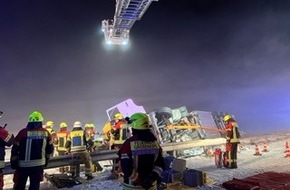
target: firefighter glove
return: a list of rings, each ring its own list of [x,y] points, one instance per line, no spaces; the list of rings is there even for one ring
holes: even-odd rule
[[[156,180],[158,180],[159,176],[156,172],[151,172],[143,181],[142,179],[141,185],[143,188],[147,190],[151,188]]]

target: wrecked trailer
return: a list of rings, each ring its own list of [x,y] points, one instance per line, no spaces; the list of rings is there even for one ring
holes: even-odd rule
[[[183,107],[172,109],[168,107],[163,107],[155,110],[149,113],[149,115],[152,125],[152,129],[161,144],[168,143],[178,143],[198,140],[211,139],[225,138],[225,126],[223,121],[223,117],[227,114],[223,112],[191,111],[190,113],[184,105]],[[190,156],[202,154],[207,152],[210,147],[205,142],[205,146],[183,149],[175,152],[176,156]]]

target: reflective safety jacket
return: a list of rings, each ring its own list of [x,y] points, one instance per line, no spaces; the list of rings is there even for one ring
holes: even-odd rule
[[[5,146],[6,146],[10,147],[13,143],[14,145],[15,140],[13,134],[10,134],[5,128],[1,127],[0,128],[0,169],[3,169],[5,166]]]
[[[61,129],[60,131],[56,133],[56,137],[57,151],[65,151],[67,150],[66,146],[65,146],[69,137],[70,133],[69,131],[65,129]]]
[[[139,134],[135,134],[124,142],[124,143],[118,152],[121,168],[121,169],[124,174],[124,183],[126,187],[132,186],[132,185],[140,188],[140,184],[142,180],[146,179],[150,173],[155,172],[160,177],[164,167],[164,159],[162,156],[162,151],[161,147],[152,133],[148,130],[144,130]]]
[[[90,138],[93,142],[94,140],[95,132],[94,128],[87,128],[85,129],[86,137],[87,142]]]
[[[55,132],[54,128],[50,127],[46,127],[46,130],[51,134],[53,143],[55,146],[58,144],[56,143],[57,141],[56,130]]]
[[[103,138],[104,140],[108,140],[109,142],[110,138],[110,131],[111,131],[113,127],[110,121],[107,121],[104,126],[103,128],[102,135],[103,133]]]
[[[77,152],[81,152],[86,151],[87,145],[86,137],[85,136],[85,131],[80,127],[76,127],[78,128],[73,128],[73,129],[70,133],[68,140],[67,138],[66,148],[72,153]]]
[[[125,121],[124,120],[120,120],[116,123],[115,124],[113,127],[114,130],[119,130],[125,125],[126,125]]]
[[[56,131],[52,128],[50,127],[46,127],[46,130],[52,135],[56,133]]]
[[[19,131],[19,132],[15,138],[16,142],[13,146],[11,152],[11,159],[13,160],[18,159],[18,163],[19,167],[27,167],[44,166],[46,161],[51,155],[53,153],[54,147],[53,147],[51,134],[44,128],[42,128],[42,126],[41,122],[29,122],[26,128],[23,129]]]
[[[229,121],[226,125],[226,136],[227,140],[231,143],[239,143],[240,141],[239,142],[240,135],[238,127],[238,124],[234,121]]]

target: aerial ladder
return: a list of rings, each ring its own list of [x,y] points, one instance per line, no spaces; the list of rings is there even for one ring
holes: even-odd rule
[[[116,6],[115,10],[114,19],[112,20],[103,20],[102,23],[102,30],[104,33],[105,40],[106,44],[126,45],[129,41],[129,34],[132,27],[136,21],[141,19],[144,14],[149,7],[152,2],[153,1],[157,1],[159,0],[116,0]]]

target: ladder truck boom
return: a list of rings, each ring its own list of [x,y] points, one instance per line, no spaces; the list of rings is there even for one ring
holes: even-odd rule
[[[153,1],[159,1],[157,0],[116,0],[116,6],[115,10],[114,19],[112,20],[103,20],[102,23],[102,31],[104,32],[105,42],[108,44],[124,45],[128,43],[129,39],[129,34],[131,29],[136,21],[141,19],[144,14],[152,2]]]

